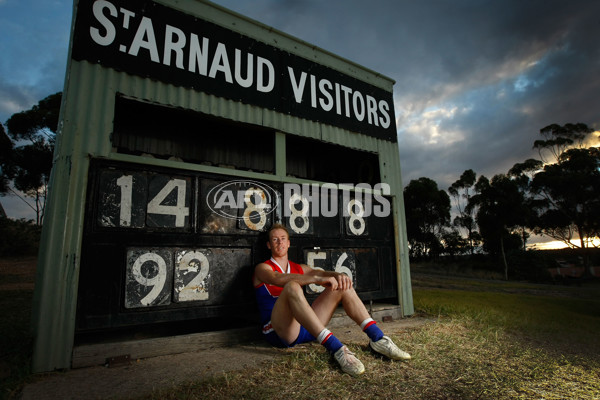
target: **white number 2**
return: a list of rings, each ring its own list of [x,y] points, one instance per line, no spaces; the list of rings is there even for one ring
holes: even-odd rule
[[[206,255],[199,251],[191,251],[184,254],[177,263],[175,290],[177,294],[177,301],[185,301],[206,300],[210,297],[204,281],[208,275],[209,269],[209,261]],[[186,284],[184,284],[184,277],[188,274],[192,274],[193,278]]]

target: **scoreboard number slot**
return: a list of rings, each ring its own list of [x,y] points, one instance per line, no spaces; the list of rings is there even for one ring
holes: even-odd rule
[[[336,272],[343,273],[350,277],[355,287],[356,281],[355,277],[356,273],[356,258],[354,252],[350,250],[338,249],[330,249],[332,250],[307,251],[305,252],[306,264],[312,268],[323,271],[328,269],[332,269]],[[307,288],[307,294],[318,294],[324,291],[325,287],[315,284],[310,284]],[[326,268],[329,264],[330,268]]]
[[[185,227],[185,223],[186,219],[189,215],[189,207],[186,206],[186,202],[187,182],[182,179],[170,179],[164,186],[148,204],[147,209],[148,214],[166,215],[175,217],[175,221],[174,226],[177,228]],[[176,205],[165,205],[164,203],[168,202],[168,198],[176,189]]]
[[[311,235],[317,232],[311,208],[313,204],[306,196],[296,193],[292,194],[284,205],[279,202],[280,192],[260,183],[242,187],[235,193],[235,185],[225,186],[233,191],[215,203],[223,213],[220,214],[208,209],[202,196],[223,185],[228,182],[212,181],[208,184],[201,178],[197,182],[202,191],[197,193],[192,188],[192,184],[198,178],[181,175],[174,176],[149,172],[134,172],[125,170],[105,169],[99,172],[99,182],[97,192],[98,215],[97,220],[98,225],[105,228],[164,229],[176,229],[189,231],[192,227],[191,209],[201,209],[199,221],[199,230],[205,233],[217,232],[223,234],[236,233],[240,231],[264,232],[272,220],[285,216],[286,224],[294,235]],[[360,198],[354,198],[344,202],[338,213],[325,210],[332,218],[338,215],[343,215],[346,234],[350,236],[368,236],[365,204]],[[233,224],[228,220],[237,220]]]
[[[163,250],[149,249],[131,249],[127,251],[125,306],[127,308],[135,308],[153,306],[161,306],[170,304],[171,300],[170,292],[168,283],[172,281],[172,263],[170,255],[167,251]]]
[[[308,232],[311,225],[309,217],[309,202],[307,198],[296,193],[289,197],[288,208],[290,210],[289,225],[293,232],[297,234],[304,234]],[[295,206],[298,204],[302,205],[300,209]]]
[[[244,207],[242,216],[242,220],[247,228],[254,231],[263,231],[268,221],[266,209],[269,205],[267,202],[267,195],[263,189],[258,187],[252,187],[245,190],[243,200],[244,198]]]
[[[210,254],[210,250],[196,250],[188,251],[177,251],[176,258],[175,281],[173,294],[175,302],[198,301],[209,300],[209,295],[207,278],[209,273],[210,265],[209,260]]]
[[[191,178],[172,177],[159,174],[133,173],[124,171],[105,170],[100,173],[98,192],[98,222],[101,227],[144,228],[148,227],[159,228],[189,228]]]

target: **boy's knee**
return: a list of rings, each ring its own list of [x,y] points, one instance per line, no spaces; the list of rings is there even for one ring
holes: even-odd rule
[[[303,290],[301,285],[297,282],[295,281],[291,281],[284,285],[282,293],[284,292],[289,294],[300,295],[304,296]]]
[[[332,290],[328,288],[321,294],[329,298],[335,299],[338,301],[355,301],[357,298],[360,302],[360,299],[356,291],[352,288],[344,290]]]

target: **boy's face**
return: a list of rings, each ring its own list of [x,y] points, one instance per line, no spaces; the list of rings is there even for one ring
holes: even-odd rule
[[[285,256],[290,246],[290,243],[288,235],[286,231],[282,229],[275,229],[270,232],[269,237],[269,241],[267,242],[267,246],[271,251],[273,256]]]

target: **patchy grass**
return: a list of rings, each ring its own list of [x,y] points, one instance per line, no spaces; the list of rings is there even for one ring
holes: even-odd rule
[[[0,319],[0,398],[13,398],[30,377],[30,371],[32,340],[31,330],[30,330],[34,275],[36,261],[36,257],[16,257],[0,259],[0,315],[3,315]]]
[[[30,328],[32,292],[24,290],[13,290],[9,291],[0,291],[0,308],[2,315],[0,322],[0,398],[9,398],[20,389],[29,376],[30,370],[32,339]]]
[[[277,398],[302,399],[327,398],[366,399],[600,399],[600,351],[596,343],[600,325],[599,300],[498,292],[482,292],[479,287],[470,288],[464,282],[461,290],[414,290],[415,304],[420,311],[434,317],[435,322],[416,328],[394,332],[390,335],[415,358],[406,363],[384,360],[369,353],[365,346],[353,343],[349,346],[365,364],[366,373],[357,379],[343,375],[320,345],[304,346],[291,350],[287,358],[260,369],[228,374],[220,378],[181,386],[174,390],[158,391],[141,399],[254,399]]]
[[[364,341],[347,343],[365,365],[367,372],[357,379],[343,374],[320,345],[303,345],[285,352],[286,356],[257,369],[226,373],[217,378],[190,383],[154,393],[138,399],[267,399],[271,398],[310,399],[320,398],[369,399],[600,399],[600,346],[596,343],[600,326],[600,285],[585,285],[580,288],[435,277],[423,278],[426,282],[416,280],[414,290],[415,305],[419,313],[430,318],[432,322],[418,327],[386,332],[403,348],[413,355],[411,362],[397,362],[385,360],[370,353]],[[5,275],[0,277],[0,309],[3,316],[0,323],[0,375],[0,398],[15,398],[20,387],[31,378],[29,367],[31,351],[30,320],[32,285],[18,285],[33,278],[26,275],[18,278]]]
[[[433,315],[440,315],[472,320],[483,326],[495,328],[504,332],[533,337],[550,342],[555,346],[564,345],[580,351],[590,351],[599,352],[600,348],[596,336],[600,329],[600,299],[582,298],[575,298],[563,296],[541,296],[537,295],[459,290],[432,290],[420,291],[416,290],[414,295],[415,303],[423,311]]]

